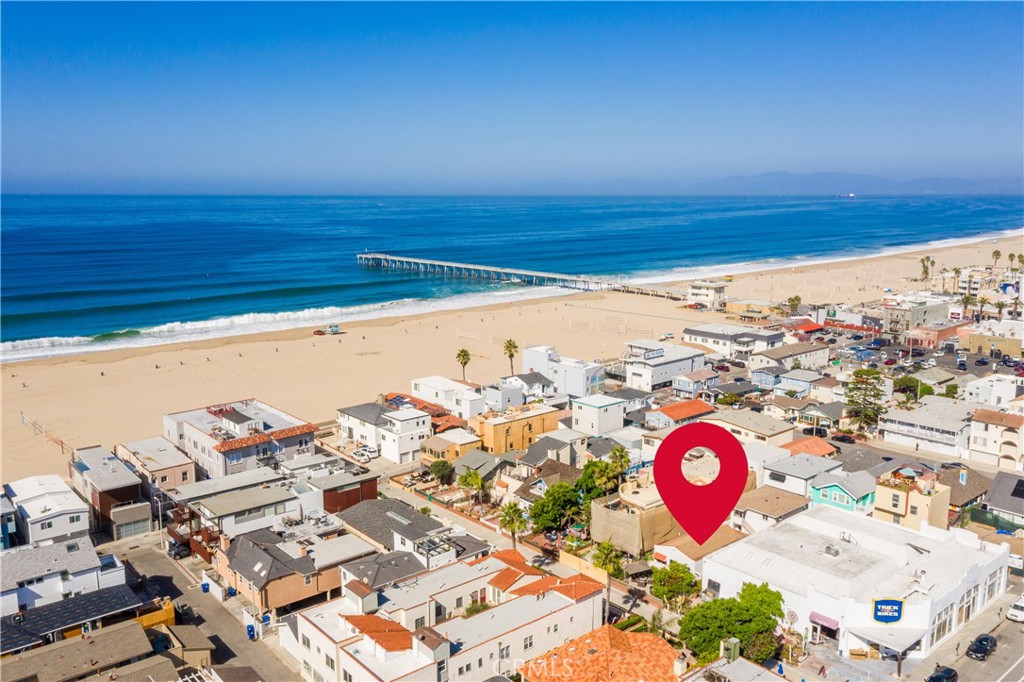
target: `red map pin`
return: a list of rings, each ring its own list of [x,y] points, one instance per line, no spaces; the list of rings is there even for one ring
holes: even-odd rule
[[[699,422],[682,426],[669,434],[658,449],[654,460],[653,473],[658,492],[675,519],[698,544],[704,544],[730,515],[743,491],[748,477],[748,467],[745,453],[740,442],[726,430],[713,424]],[[699,447],[712,451],[718,457],[720,468],[717,477],[707,485],[696,485],[688,481],[682,473],[682,464],[685,453]]]

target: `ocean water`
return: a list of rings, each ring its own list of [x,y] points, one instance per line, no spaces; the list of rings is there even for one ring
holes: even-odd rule
[[[648,282],[745,271],[909,250],[927,244],[940,246],[1019,232],[1024,221],[1023,197],[744,198],[286,197],[4,196],[0,213],[0,356],[6,361],[122,347],[168,343],[474,305],[563,293],[548,289],[493,284],[358,268],[355,255],[367,251],[576,274],[618,275]]]

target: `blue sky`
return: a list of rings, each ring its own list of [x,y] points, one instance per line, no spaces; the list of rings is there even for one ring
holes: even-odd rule
[[[4,3],[2,7],[2,175],[4,192],[427,193],[529,192],[545,187],[581,190],[665,181],[682,183],[772,171],[868,173],[899,179],[938,175],[974,178],[1021,175],[1024,140],[1024,14],[1021,3],[795,4],[514,4]]]

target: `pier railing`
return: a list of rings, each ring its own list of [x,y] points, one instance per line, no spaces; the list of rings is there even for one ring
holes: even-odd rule
[[[599,276],[577,275],[435,260],[412,257],[396,256],[383,253],[357,253],[358,264],[366,268],[409,272],[447,277],[478,279],[486,281],[518,283],[535,286],[554,286],[578,290],[591,291],[611,290],[681,300],[686,297],[682,292],[660,287],[631,283],[625,280]]]

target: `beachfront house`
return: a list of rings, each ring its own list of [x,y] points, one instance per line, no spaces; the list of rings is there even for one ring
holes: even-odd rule
[[[389,423],[383,416],[395,410],[391,406],[375,402],[357,404],[337,409],[337,418],[340,440],[367,446],[379,450],[381,429]]]
[[[795,433],[795,428],[793,424],[787,423],[750,410],[722,410],[700,418],[699,421],[711,423],[719,426],[732,433],[742,444],[756,441],[780,446],[792,440]]]
[[[689,347],[643,339],[628,342],[625,352],[621,359],[621,372],[625,377],[625,383],[627,387],[649,392],[671,386],[674,377],[694,372],[705,367],[705,352]]]
[[[482,445],[481,439],[476,434],[461,428],[448,430],[423,440],[420,446],[421,451],[420,458],[423,465],[428,468],[434,461],[441,459],[452,462],[470,450],[478,448]]]
[[[92,447],[75,449],[69,464],[69,472],[73,487],[91,504],[91,531],[108,533],[115,540],[147,533],[152,529],[152,505],[143,497],[143,485],[139,474],[101,445]]]
[[[723,306],[725,302],[725,290],[728,283],[723,280],[696,280],[689,284],[687,295],[687,300],[692,302],[701,303],[712,309],[717,309]]]
[[[412,395],[416,398],[437,404],[462,419],[467,419],[487,411],[487,400],[482,394],[479,387],[474,384],[450,379],[437,375],[432,375],[413,379],[411,383]]]
[[[379,430],[380,446],[380,453],[382,457],[396,464],[404,464],[412,461],[419,455],[421,443],[430,436],[431,428],[430,416],[424,412],[414,409],[407,408],[384,413],[382,417],[385,423]]]
[[[559,410],[542,404],[533,403],[510,409],[502,413],[485,413],[469,418],[469,428],[481,438],[483,451],[497,455],[513,450],[525,450],[544,434],[558,428]]]
[[[726,324],[713,323],[686,327],[683,332],[683,338],[687,343],[701,345],[715,353],[728,357],[745,358],[754,353],[780,346],[784,343],[784,333],[780,331],[761,329],[763,328]]]
[[[312,453],[314,448],[313,439],[317,427],[253,398],[204,407],[163,415],[163,436],[183,450],[197,465],[206,478],[220,477]]]
[[[590,362],[560,355],[553,346],[532,346],[521,350],[521,370],[523,374],[538,373],[551,380],[555,393],[567,395],[572,398],[584,397],[602,391],[605,379],[605,370],[600,362]]]
[[[15,511],[15,523],[20,543],[33,543],[60,539],[88,534],[90,529],[90,506],[57,475],[40,475],[24,478],[4,485],[4,489]]]
[[[161,436],[116,445],[114,453],[136,471],[141,481],[143,496],[150,501],[154,518],[162,519],[163,511],[170,508],[172,504],[164,491],[168,489],[194,482],[197,477],[197,468],[195,462],[171,442]]]

